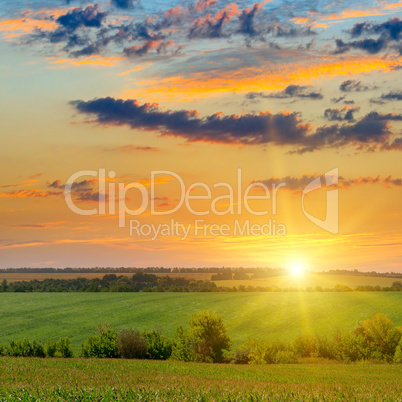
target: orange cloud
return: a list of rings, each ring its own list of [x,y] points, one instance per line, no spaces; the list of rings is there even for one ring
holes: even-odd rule
[[[56,19],[73,8],[69,8],[46,10],[42,10],[35,12],[31,10],[25,10],[18,18],[8,19],[0,21],[0,31],[6,39],[14,39],[19,36],[31,33],[36,29],[52,30],[57,27]]]
[[[218,70],[203,72],[197,72],[187,77],[182,74],[159,79],[136,80],[136,90],[128,89],[124,91],[124,96],[138,98],[142,96],[147,99],[151,98],[155,100],[168,99],[182,101],[195,97],[206,97],[211,95],[229,92],[240,92],[247,93],[253,91],[259,91],[282,90],[291,84],[308,85],[317,80],[340,76],[355,75],[377,71],[387,72],[400,65],[397,59],[368,56],[352,56],[334,61],[332,57],[328,56],[323,59],[298,65],[290,63],[276,66],[266,62],[263,66],[242,68],[231,73],[225,70]]]
[[[62,58],[58,59],[48,58],[48,60],[54,60],[50,62],[51,65],[56,66],[63,68],[70,66],[81,66],[85,65],[94,66],[107,66],[105,67],[113,66],[120,61],[124,59],[123,57],[116,57],[108,56],[110,57],[96,56],[92,56],[84,59],[76,60],[78,59],[68,59]]]
[[[16,229],[43,229],[59,227],[67,222],[65,221],[59,221],[57,222],[48,222],[33,224],[29,224],[15,225],[7,226],[7,228]]]
[[[60,192],[55,192],[51,191],[47,192],[46,191],[38,190],[34,189],[36,190],[21,190],[11,191],[13,192],[0,193],[0,197],[5,198],[45,198],[53,196],[58,196],[62,193]]]

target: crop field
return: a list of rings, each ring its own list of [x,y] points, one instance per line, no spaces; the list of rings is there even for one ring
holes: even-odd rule
[[[322,400],[361,400],[374,401],[385,400],[394,401],[401,400],[402,390],[402,365],[361,364],[359,365],[323,364],[245,366],[187,363],[167,361],[158,362],[154,361],[91,359],[52,359],[12,358],[0,357],[0,398],[16,399],[24,401],[43,400],[101,400],[105,401],[130,400],[222,401],[279,400],[305,401]]]
[[[77,352],[80,344],[92,334],[96,325],[102,322],[109,322],[114,329],[136,327],[141,330],[162,329],[167,336],[174,336],[177,326],[187,326],[191,315],[201,310],[215,311],[223,316],[235,348],[250,338],[257,339],[291,341],[301,333],[317,333],[323,335],[331,335],[338,329],[350,331],[360,322],[378,312],[387,314],[396,325],[402,325],[402,292],[331,292],[225,293],[141,293],[0,293],[0,343],[6,343],[10,340],[24,339],[55,340],[63,336],[70,337]]]
[[[53,279],[74,279],[80,277],[90,279],[101,278],[108,273],[107,272],[97,273],[98,272],[76,273],[67,272],[59,273],[55,273],[31,272],[27,273],[21,272],[4,272],[0,271],[0,282],[6,279],[9,283],[19,281],[23,281]],[[184,278],[198,280],[210,280],[212,274],[208,273],[169,273],[168,275],[174,278]],[[130,277],[134,274],[132,273],[123,273],[109,272],[118,276],[123,275]],[[161,276],[165,276],[168,274],[162,273],[157,273],[154,275]]]

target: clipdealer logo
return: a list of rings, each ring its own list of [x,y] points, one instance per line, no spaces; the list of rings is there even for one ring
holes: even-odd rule
[[[242,169],[237,169],[236,186],[226,182],[215,183],[212,187],[202,182],[193,183],[187,187],[179,174],[171,171],[152,171],[148,185],[144,185],[143,182],[115,183],[116,173],[110,170],[106,175],[106,169],[84,170],[74,173],[66,182],[64,193],[65,200],[69,209],[76,214],[85,216],[96,215],[118,215],[119,228],[126,228],[127,217],[132,216],[139,217],[149,211],[148,215],[155,216],[161,216],[172,215],[184,207],[189,212],[196,217],[208,215],[222,216],[227,215],[234,215],[241,216],[244,211],[253,216],[265,216],[269,214],[276,215],[278,206],[277,199],[278,191],[282,188],[286,188],[286,182],[278,183],[272,183],[270,188],[262,182],[253,182],[243,189],[242,182]],[[143,224],[138,220],[130,220],[130,234],[136,232],[144,236],[150,236],[154,241],[158,236],[171,235],[179,236],[183,239],[187,238],[192,228],[195,235],[229,236],[233,235],[270,236],[275,235],[282,236],[286,235],[286,226],[274,219],[270,219],[262,225],[252,224],[247,220],[241,224],[239,220],[235,220],[232,231],[229,224],[208,224],[203,220],[198,219],[194,221],[194,225],[176,222],[172,219],[168,224]],[[301,208],[304,215],[314,224],[324,230],[333,234],[338,233],[339,227],[338,211],[339,205],[337,189],[326,190],[326,215],[324,220],[318,218],[305,209],[305,195],[322,188],[321,177],[317,177],[305,186],[301,195]],[[98,185],[98,207],[91,209],[83,209],[76,205],[73,199],[73,192],[76,181],[85,176],[90,176],[96,178]],[[165,177],[169,176],[178,183],[180,190],[180,196],[173,208],[166,210],[158,210],[154,204],[157,199],[155,186],[159,176]],[[326,186],[338,185],[338,167],[325,173],[324,177]],[[254,210],[250,204],[250,200],[264,200],[269,203],[271,209]],[[137,193],[135,199],[140,201],[140,205],[135,209],[127,207],[128,191]],[[193,203],[199,201],[209,202],[209,207],[203,210],[197,209]],[[225,195],[213,196],[213,190],[222,189]],[[262,195],[249,194],[255,188],[261,191]],[[203,195],[193,195],[195,189],[202,190]],[[225,201],[226,208],[222,210],[222,201]]]

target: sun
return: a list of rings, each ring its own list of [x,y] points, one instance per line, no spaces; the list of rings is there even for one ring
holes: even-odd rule
[[[290,274],[295,277],[299,277],[303,275],[305,271],[303,265],[300,263],[293,263],[290,267]]]

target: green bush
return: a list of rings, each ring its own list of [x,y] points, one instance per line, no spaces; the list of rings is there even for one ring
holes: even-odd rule
[[[325,337],[317,337],[316,340],[316,357],[321,357],[327,359],[335,359],[336,357],[335,347],[334,342],[329,339]]]
[[[292,344],[294,351],[295,352],[297,356],[303,357],[307,357],[316,356],[317,354],[318,341],[317,338],[316,338],[311,335],[302,335],[300,336],[299,336],[294,340]]]
[[[195,339],[191,335],[189,331],[184,330],[182,327],[178,327],[176,331],[176,336],[173,342],[171,358],[175,360],[183,361],[187,362],[192,361],[196,361],[197,357],[195,353],[195,345],[194,347]]]
[[[118,357],[117,350],[117,334],[115,331],[111,330],[109,324],[97,325],[97,330],[98,334],[87,339],[88,340],[81,345],[80,356],[84,357],[113,358]]]
[[[188,361],[213,362],[224,362],[223,350],[229,350],[231,345],[231,340],[228,335],[222,317],[215,312],[201,311],[190,318],[190,327],[187,331],[180,327],[178,328],[172,351],[172,358],[177,360]]]
[[[393,360],[396,363],[402,363],[402,339],[401,339],[396,349]]]
[[[235,352],[233,356],[233,363],[238,364],[249,364],[250,362],[249,356],[250,352],[250,349],[248,345],[246,344],[241,346],[235,351]]]
[[[170,358],[172,354],[172,343],[169,339],[162,335],[160,331],[154,331],[143,333],[146,338],[148,351],[148,358],[156,360],[166,360]]]
[[[70,339],[67,337],[63,337],[65,338],[60,338],[56,343],[56,349],[55,356],[58,357],[69,358],[73,357],[74,354]]]
[[[45,343],[44,347],[44,351],[46,356],[51,358],[55,357],[56,351],[56,342],[52,341],[49,341]]]
[[[290,350],[279,350],[276,354],[274,360],[275,364],[291,364],[298,363],[296,356],[294,352]]]
[[[45,354],[43,346],[41,342],[36,340],[32,341],[32,342],[24,338],[22,341],[9,341],[9,344],[6,346],[5,353],[10,356],[20,357],[45,357]]]
[[[147,344],[147,340],[145,336],[140,333],[137,329],[129,328],[131,329],[123,329],[119,331],[117,338],[117,352],[119,356],[128,359],[143,359],[147,358],[148,352]]]
[[[190,335],[194,340],[193,344],[198,361],[209,362],[223,362],[223,350],[229,350],[232,342],[227,333],[222,317],[215,312],[201,311],[190,318]]]
[[[361,336],[364,340],[366,345],[366,350],[370,353],[365,357],[381,360],[391,361],[393,358],[399,342],[402,336],[401,332],[397,329],[387,315],[378,313],[374,315],[369,319],[365,320],[362,324],[357,327],[354,333],[357,338]]]

